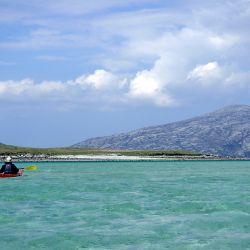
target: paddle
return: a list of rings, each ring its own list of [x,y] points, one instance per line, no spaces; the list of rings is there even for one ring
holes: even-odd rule
[[[22,169],[30,171],[34,171],[37,170],[37,166],[28,166],[24,168],[19,168]]]

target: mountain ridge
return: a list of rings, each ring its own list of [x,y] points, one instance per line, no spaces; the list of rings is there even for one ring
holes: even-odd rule
[[[180,121],[165,124],[157,126],[152,126],[134,130],[126,133],[122,133],[108,136],[91,138],[73,145],[72,147],[105,148],[139,150],[149,150],[186,150],[203,153],[210,153],[222,156],[231,156],[250,157],[250,106],[246,105],[231,105],[206,114]]]

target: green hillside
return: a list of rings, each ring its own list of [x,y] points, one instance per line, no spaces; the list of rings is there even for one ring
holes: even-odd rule
[[[42,155],[42,154],[47,155],[93,155],[114,154],[118,154],[128,156],[180,156],[189,155],[187,156],[202,155],[200,154],[187,151],[173,150],[166,150],[168,151],[160,150],[115,150],[107,149],[73,148],[38,148],[20,147],[2,144],[0,144],[0,155],[19,155],[23,154]]]

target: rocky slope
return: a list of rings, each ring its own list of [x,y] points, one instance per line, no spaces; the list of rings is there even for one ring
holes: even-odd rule
[[[126,133],[103,137],[92,138],[76,144],[71,147],[107,148],[120,149],[143,149],[188,150],[196,152],[202,152],[215,154],[223,156],[237,156],[250,157],[250,106],[242,105],[238,105],[234,106],[229,106],[211,113],[205,114],[205,115],[182,121],[163,125],[144,128]]]

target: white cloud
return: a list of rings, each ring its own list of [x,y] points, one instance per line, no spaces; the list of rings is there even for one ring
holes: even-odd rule
[[[125,83],[124,79],[121,79],[115,75],[102,69],[98,69],[100,70],[96,70],[93,74],[86,76],[84,75],[77,78],[76,77],[75,83],[78,84],[84,88],[89,87],[96,88],[94,89],[100,90],[109,89],[114,87],[115,88],[121,88],[124,84]]]
[[[137,73],[135,78],[131,81],[130,90],[132,96],[137,97],[143,96],[150,97],[154,95],[161,90],[159,83],[152,74],[151,72],[144,70],[146,71],[139,72]]]
[[[15,102],[41,102],[45,103],[52,102],[58,102],[62,104],[58,107],[76,107],[82,103],[89,105],[96,104],[108,108],[109,105],[139,102],[148,102],[158,106],[167,107],[179,104],[180,100],[176,97],[176,93],[183,88],[191,88],[193,84],[200,83],[197,87],[203,88],[203,87],[215,89],[213,83],[216,83],[216,88],[223,88],[227,91],[231,89],[243,89],[250,86],[249,80],[250,72],[243,72],[233,71],[232,68],[223,68],[216,62],[210,62],[206,64],[195,67],[188,75],[189,86],[185,81],[181,81],[184,74],[179,78],[179,82],[174,82],[177,78],[178,70],[171,72],[171,68],[176,62],[172,65],[172,61],[165,58],[160,58],[150,70],[145,70],[137,72],[134,76],[129,79],[123,77],[101,69],[96,71],[92,74],[80,76],[73,80],[63,82],[59,81],[44,81],[37,83],[33,80],[29,79],[25,79],[18,81],[8,80],[10,81],[0,81],[0,102],[15,100]]]
[[[129,80],[126,78],[113,74],[102,69],[95,71],[93,74],[80,76],[74,80],[70,80],[65,82],[55,81],[45,81],[37,83],[30,79],[26,79],[18,81],[0,81],[0,100],[7,100],[5,99],[20,101],[38,101],[42,100],[57,101],[61,101],[70,100],[70,102],[75,103],[83,101],[86,103],[102,103],[106,104],[111,103],[126,103],[137,100],[142,101],[146,100],[160,106],[169,106],[174,104],[174,100],[165,92],[164,87],[165,85],[157,77],[153,72],[147,71],[138,72],[134,78]]]
[[[239,85],[243,87],[248,85],[249,45],[250,38],[249,29],[250,14],[249,9],[249,2],[242,0],[234,1],[228,0],[224,3],[215,3],[216,1],[203,2],[194,0],[179,6],[177,2],[170,10],[165,1],[157,1],[153,8],[149,6],[144,8],[140,3],[151,2],[146,0],[139,1],[135,4],[132,0],[128,2],[114,0],[103,3],[94,0],[90,3],[74,0],[73,4],[63,0],[36,2],[29,0],[27,5],[40,10],[47,15],[39,14],[39,17],[24,14],[26,17],[22,27],[30,27],[8,41],[4,40],[0,43],[0,48],[39,49],[49,49],[38,53],[44,55],[36,58],[40,60],[55,61],[64,59],[63,52],[61,57],[45,55],[51,54],[51,49],[66,48],[71,52],[75,48],[79,56],[76,61],[80,61],[80,57],[86,54],[90,54],[90,61],[86,62],[86,68],[98,68],[91,74],[85,74],[75,79],[64,82],[45,82],[20,85],[21,81],[5,83],[0,83],[0,96],[7,92],[17,96],[28,93],[32,89],[33,93],[47,95],[73,96],[98,98],[98,102],[105,97],[105,101],[122,99],[127,101],[136,100],[151,102],[156,105],[169,106],[179,101],[178,90],[182,88],[196,89],[192,93],[193,97],[200,88],[213,88],[215,83],[220,88],[234,88]],[[128,10],[120,7],[127,6],[132,2],[137,6]],[[54,53],[61,55],[62,50]],[[15,21],[19,15],[15,14]],[[86,13],[95,15],[85,15]]]
[[[235,90],[236,87],[239,90],[243,88],[247,88],[246,91],[250,85],[249,77],[250,75],[250,71],[243,71],[231,65],[226,65],[220,66],[217,62],[213,61],[203,65],[199,65],[196,67],[188,74],[187,78],[188,82],[193,80],[201,84],[201,87],[209,87],[214,88],[214,84],[218,88],[224,89],[226,91]]]
[[[16,81],[11,80],[7,81],[0,81],[0,99],[7,99],[9,98],[19,100],[27,100],[27,98],[47,95],[52,93],[54,92],[58,93],[66,88],[64,84],[60,82],[50,81],[44,81],[38,84],[36,84],[33,80],[29,79],[22,79],[24,80]]]
[[[5,81],[1,81],[0,84],[0,96],[9,97],[14,96],[18,96],[24,92],[28,90],[33,87],[34,82],[30,79],[24,79],[20,81],[11,81],[13,80]]]
[[[225,49],[229,48],[234,45],[238,43],[240,39],[235,35],[231,35],[225,34],[227,35],[211,35],[213,36],[209,37],[209,41],[212,45],[213,46],[218,49]]]
[[[144,70],[144,71],[139,72],[137,73],[135,78],[131,80],[129,93],[128,94],[130,98],[146,100],[150,100],[154,103],[159,106],[170,106],[174,104],[175,102],[170,96],[165,93],[163,88],[164,86],[161,82],[161,81],[153,72]]]
[[[200,82],[209,84],[213,83],[214,80],[217,80],[221,78],[222,76],[222,72],[217,62],[209,62],[209,63],[195,67],[188,75],[187,79],[194,79],[200,81]]]
[[[61,91],[65,90],[66,85],[61,82],[49,81],[45,81],[40,84],[34,85],[31,87],[34,89],[39,93],[50,93],[56,91]]]
[[[63,102],[66,100],[76,104],[78,101],[93,102],[99,103],[104,102],[113,102],[113,100],[118,101],[118,96],[122,96],[126,92],[125,88],[126,88],[127,79],[117,76],[111,73],[104,70],[96,70],[93,74],[80,76],[74,80],[64,81],[66,82],[56,81],[44,81],[37,83],[30,79],[25,79],[18,81],[8,80],[10,81],[0,81],[0,100],[4,100],[29,101],[38,101],[42,100],[59,101]]]

